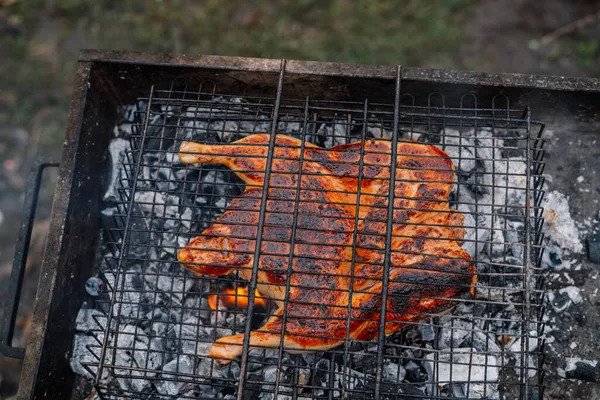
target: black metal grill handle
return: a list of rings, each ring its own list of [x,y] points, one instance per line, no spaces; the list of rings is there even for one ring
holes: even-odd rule
[[[25,269],[39,194],[43,173],[46,168],[51,167],[57,167],[59,164],[52,159],[44,158],[40,158],[36,162],[30,173],[27,183],[25,192],[23,217],[16,243],[12,269],[4,307],[4,311],[0,328],[0,350],[5,356],[15,358],[24,358],[25,352],[25,348],[15,347],[12,346],[12,342]]]

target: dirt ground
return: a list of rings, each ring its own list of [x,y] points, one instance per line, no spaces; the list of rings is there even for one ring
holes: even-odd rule
[[[219,7],[220,2],[207,1],[205,5],[188,5],[186,1],[122,1],[119,6],[87,6],[80,0],[43,1],[35,10],[26,7],[23,0],[0,0],[0,191],[0,307],[8,284],[14,243],[19,223],[27,172],[38,154],[59,156],[77,53],[82,48],[126,49],[150,51],[173,51],[191,54],[216,54],[408,65],[413,66],[577,76],[599,76],[600,69],[600,26],[597,0],[514,0],[349,2],[345,1],[262,1],[253,6],[238,4]],[[546,172],[554,178],[549,187],[569,195],[574,218],[579,221],[591,218],[599,211],[600,188],[591,171],[600,170],[598,147],[600,136],[597,132],[564,132],[548,138]],[[573,315],[558,322],[563,328],[577,323],[577,329],[563,338],[568,355],[597,360],[600,344],[600,302],[588,296],[599,284],[590,278],[600,272],[600,265],[589,263],[583,254],[578,261],[582,269],[566,273],[583,290],[584,302],[573,309]],[[40,198],[39,219],[34,231],[17,329],[22,344],[33,302],[50,210],[54,172],[50,172]],[[550,350],[547,359],[546,399],[576,398],[587,399],[600,398],[600,384],[561,379],[556,373],[562,362],[561,355]],[[18,384],[20,361],[0,357],[0,399],[13,396]],[[577,25],[562,36],[545,40],[544,36],[590,15],[590,23]],[[573,185],[574,176],[583,175],[591,192],[583,192]],[[580,346],[572,350],[565,344],[578,342]],[[573,141],[577,144],[565,148],[563,141]],[[118,25],[110,26],[111,20],[117,20]]]

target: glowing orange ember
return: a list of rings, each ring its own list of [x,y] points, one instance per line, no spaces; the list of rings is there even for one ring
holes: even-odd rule
[[[237,289],[226,289],[217,295],[217,294],[210,295],[208,298],[208,304],[212,310],[217,310],[217,304],[222,305],[227,308],[239,310],[247,309],[248,305],[248,289],[245,287],[237,287]],[[266,307],[267,301],[265,297],[262,297],[258,291],[256,291],[254,305],[260,307]]]

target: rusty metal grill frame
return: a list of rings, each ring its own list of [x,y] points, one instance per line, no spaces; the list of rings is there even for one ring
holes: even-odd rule
[[[500,273],[504,283],[509,276],[522,276],[525,294],[523,304],[514,304],[522,308],[521,331],[522,347],[518,354],[526,365],[529,352],[528,332],[533,324],[540,337],[543,330],[542,317],[544,311],[541,299],[543,281],[538,271],[541,254],[542,199],[543,171],[543,124],[532,120],[530,110],[511,110],[508,97],[501,95],[495,97],[491,105],[480,107],[476,96],[469,94],[462,96],[460,108],[446,107],[442,93],[430,94],[427,105],[417,105],[412,95],[401,92],[402,70],[397,68],[393,104],[378,103],[368,98],[363,103],[326,101],[318,99],[295,99],[282,96],[285,85],[286,62],[282,60],[276,92],[257,97],[247,96],[244,106],[256,110],[256,114],[269,114],[270,139],[258,228],[258,236],[250,285],[239,381],[232,379],[205,377],[176,372],[170,375],[150,378],[192,383],[214,384],[238,388],[234,392],[239,399],[249,398],[259,385],[269,383],[248,379],[248,335],[252,328],[260,248],[265,216],[269,177],[275,137],[283,114],[294,115],[292,121],[302,123],[304,139],[309,135],[308,124],[313,126],[321,120],[338,120],[331,115],[361,116],[363,129],[358,139],[366,137],[367,122],[377,118],[392,127],[392,148],[395,153],[401,130],[410,137],[419,132],[415,126],[428,125],[430,133],[441,127],[440,144],[443,149],[445,138],[445,128],[453,127],[459,129],[486,127],[515,130],[523,133],[523,137],[513,138],[520,144],[515,147],[524,153],[526,165],[525,176],[527,197],[532,199],[524,205],[524,257],[520,272]],[[135,348],[121,348],[112,343],[111,334],[121,335],[121,307],[127,304],[123,284],[127,271],[125,267],[131,248],[141,244],[130,243],[131,234],[136,232],[135,194],[143,180],[140,174],[145,162],[143,155],[150,140],[160,141],[158,152],[163,153],[166,139],[159,134],[165,131],[169,111],[153,111],[153,107],[170,106],[175,103],[208,104],[212,107],[219,107],[214,101],[215,96],[244,97],[219,93],[218,88],[205,82],[188,84],[175,81],[167,88],[153,87],[147,98],[141,99],[147,103],[145,109],[140,109],[137,130],[131,137],[132,147],[125,166],[128,176],[122,181],[120,211],[109,228],[107,241],[114,253],[105,259],[103,274],[115,274],[113,284],[108,285],[104,306],[106,321],[98,321],[98,329],[92,333],[97,338],[98,346],[91,350],[99,360],[86,366],[96,378],[95,384],[100,394],[112,397],[146,398],[148,394],[106,385],[101,378],[109,369],[114,376],[128,378],[145,377],[154,372],[142,367],[115,365],[110,362],[119,351],[136,352]],[[354,398],[394,398],[394,393],[385,385],[382,373],[386,341],[384,333],[385,314],[382,310],[379,337],[377,342],[375,388],[346,392],[342,386],[342,396]],[[533,382],[528,378],[529,366],[521,366],[519,380],[506,382],[506,392],[514,393],[520,398],[526,398],[532,386],[540,386],[543,375],[541,365],[536,369],[538,382]],[[385,308],[387,294],[392,220],[388,218],[382,302]],[[328,351],[333,357],[342,356],[344,361],[343,380],[346,381],[346,366],[351,353],[349,339],[346,334],[345,345]],[[390,179],[390,195],[388,215],[392,214],[395,179]],[[277,368],[282,368],[283,343],[278,348]],[[279,374],[273,388],[274,397],[281,392]],[[505,297],[502,301],[467,301],[473,303],[507,304]],[[294,208],[292,239],[295,235],[298,207]],[[290,280],[288,273],[285,304],[289,301]],[[299,393],[297,385],[293,397],[311,397],[306,393]],[[153,323],[140,316],[138,312],[137,324]],[[503,201],[492,198],[491,210]],[[417,398],[415,394],[408,393],[397,398]],[[205,297],[202,285],[194,294]],[[331,389],[324,398],[333,398],[335,390]],[[153,122],[151,116],[162,117],[163,122]],[[252,117],[239,111],[239,119]],[[190,239],[201,232],[189,232]],[[476,246],[486,243],[475,238]],[[428,395],[427,398],[444,398],[438,395]],[[197,398],[183,394],[177,398]],[[392,153],[394,171],[396,157]],[[348,296],[353,296],[351,284]],[[149,131],[155,128],[156,137]],[[537,358],[540,354],[537,350],[533,355]],[[283,321],[288,318],[284,310]],[[158,204],[147,204],[153,208]],[[271,362],[263,358],[265,364]]]

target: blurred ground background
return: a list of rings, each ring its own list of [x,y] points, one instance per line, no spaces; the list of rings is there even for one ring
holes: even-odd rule
[[[19,224],[26,174],[37,155],[60,155],[78,50],[85,48],[114,49],[248,56],[377,64],[399,64],[419,67],[580,76],[598,76],[600,72],[600,24],[598,20],[599,1],[583,0],[407,0],[403,1],[349,0],[259,0],[255,1],[129,0],[0,0],[0,307],[6,290],[15,239]],[[39,215],[42,222],[36,225],[26,278],[18,330],[27,332],[27,313],[32,307],[51,203],[53,174],[47,176],[47,187],[42,193]],[[0,399],[15,393],[21,363],[0,357]],[[563,32],[559,28],[571,26]]]

